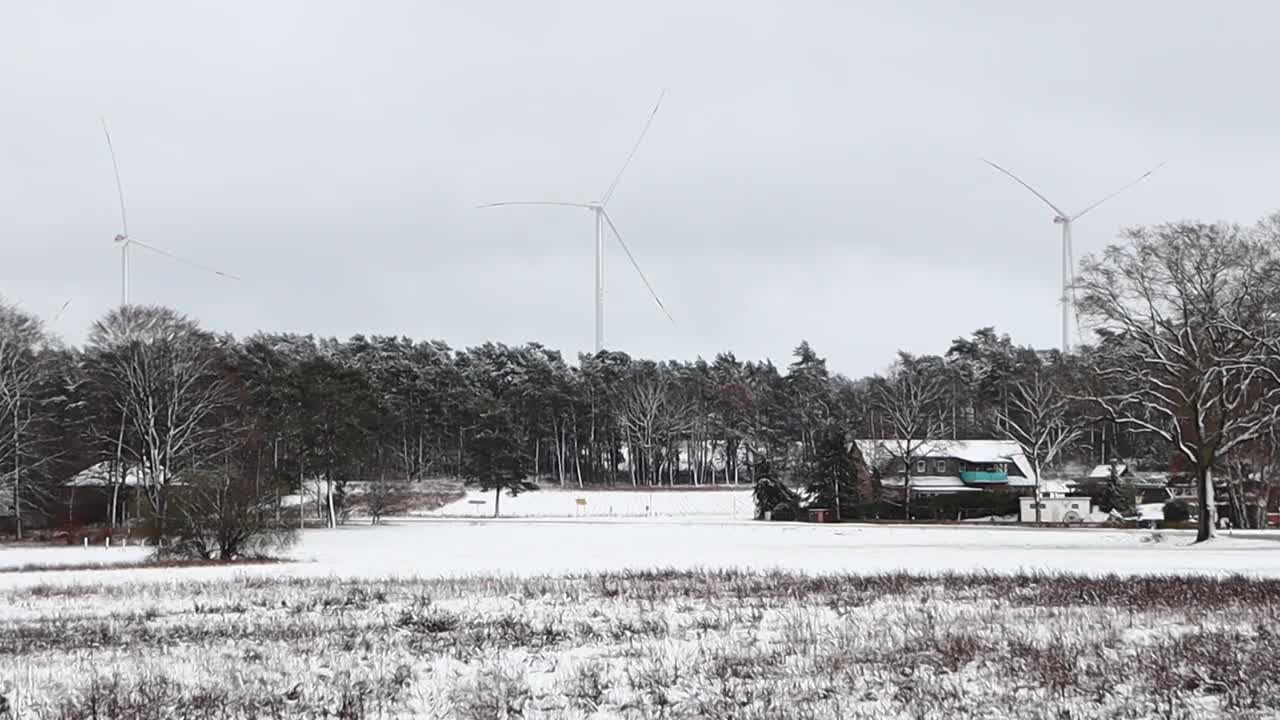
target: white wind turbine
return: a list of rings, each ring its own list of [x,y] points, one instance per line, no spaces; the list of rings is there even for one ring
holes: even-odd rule
[[[1074,256],[1071,231],[1073,222],[1099,206],[1142,181],[1165,164],[1162,162],[1129,183],[1076,213],[1072,215],[1065,212],[1051,202],[1041,193],[1008,170],[989,160],[983,159],[987,164],[1011,178],[1032,193],[1052,209],[1056,214],[1052,222],[1062,225],[1062,353],[1070,351],[1070,321],[1074,311],[1072,292],[1074,269]]]
[[[122,232],[113,239],[121,247],[121,306],[127,306],[129,302],[129,251],[131,246],[135,245],[179,262],[231,280],[240,280],[239,277],[186,259],[170,252],[134,239],[129,235],[123,190],[116,158],[105,118],[102,118],[102,124],[112,163],[117,187],[122,226]]]
[[[648,131],[665,95],[665,89],[660,95],[637,140],[616,176],[600,200],[585,202],[536,201],[512,201],[483,204],[478,208],[488,208],[515,205],[535,205],[572,207],[590,210],[595,217],[595,351],[600,352],[604,347],[604,263],[603,254],[604,236],[603,232],[605,224],[609,228],[660,309],[674,325],[674,320],[650,283],[606,210],[607,205]]]

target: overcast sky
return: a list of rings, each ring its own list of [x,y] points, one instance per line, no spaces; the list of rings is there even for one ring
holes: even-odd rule
[[[70,299],[54,329],[73,342],[119,299],[118,208],[99,116],[108,118],[123,177],[132,237],[244,277],[235,283],[139,250],[133,253],[132,301],[176,306],[216,330],[244,335],[259,329],[337,335],[388,333],[446,340],[455,346],[535,340],[574,355],[592,347],[592,222],[589,212],[565,208],[473,209],[478,203],[517,199],[593,201],[605,192],[663,87],[669,94],[609,210],[678,324],[667,323],[615,243],[606,254],[607,345],[643,357],[688,359],[725,350],[786,364],[791,348],[807,337],[837,371],[858,375],[882,370],[897,349],[941,353],[952,338],[988,324],[1041,348],[1059,342],[1059,233],[1049,209],[978,158],[1004,163],[1069,211],[1085,206],[1161,161],[1169,163],[1152,178],[1082,219],[1075,228],[1077,255],[1099,250],[1124,226],[1187,218],[1251,221],[1280,208],[1280,97],[1274,91],[1280,5],[1267,2],[982,3],[526,2],[14,2],[0,16],[0,294],[49,319]]]

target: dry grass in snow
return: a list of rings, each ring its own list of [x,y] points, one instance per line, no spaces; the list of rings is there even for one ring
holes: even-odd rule
[[[0,602],[0,691],[23,718],[427,717],[432,718],[1027,718],[1268,717],[1280,703],[1280,581],[1243,578],[847,575],[808,576],[730,571],[653,571],[560,577],[363,580],[245,577],[208,582],[39,584],[4,592]]]

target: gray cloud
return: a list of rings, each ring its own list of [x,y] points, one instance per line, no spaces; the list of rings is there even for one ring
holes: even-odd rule
[[[134,237],[245,276],[237,285],[138,252],[133,299],[177,306],[215,329],[401,333],[454,343],[537,340],[572,353],[591,345],[591,221],[587,213],[531,208],[478,211],[475,203],[518,198],[589,200],[604,192],[661,88],[670,90],[664,108],[611,204],[611,212],[680,325],[667,324],[615,246],[607,257],[608,345],[646,356],[683,358],[725,350],[780,361],[803,336],[850,375],[875,371],[898,349],[941,351],[950,338],[989,323],[1041,347],[1057,343],[1057,235],[1047,208],[977,160],[982,155],[1006,164],[1062,205],[1081,208],[1159,160],[1170,162],[1155,178],[1083,219],[1075,230],[1078,253],[1100,250],[1121,226],[1190,217],[1251,221],[1277,208],[1271,188],[1280,153],[1269,75],[1280,61],[1271,33],[1280,9],[1268,3],[1074,3],[1061,12],[1013,2],[938,3],[645,3],[627,7],[587,3],[228,3],[198,7],[160,3],[12,3],[0,28],[0,215],[6,225],[0,291],[44,316],[73,300],[56,328],[73,341],[118,298],[115,191],[97,116],[107,115],[117,144]]]

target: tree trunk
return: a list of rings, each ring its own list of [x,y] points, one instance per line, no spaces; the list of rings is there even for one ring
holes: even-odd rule
[[[15,526],[15,536],[17,540],[22,540],[21,495],[21,480],[20,475],[21,461],[20,435],[18,410],[15,403],[14,420],[14,484],[13,495]]]
[[[305,529],[305,484],[304,473],[300,460],[299,465],[299,529]]]
[[[904,517],[908,523],[912,522],[911,507],[911,480],[912,480],[909,462],[905,463],[906,470],[904,470]]]
[[[1199,469],[1198,483],[1199,487],[1199,515],[1198,530],[1196,543],[1210,540],[1216,537],[1216,528],[1217,514],[1211,468],[1205,467]]]
[[[1036,525],[1040,525],[1042,521],[1042,505],[1041,476],[1040,467],[1038,459],[1033,458],[1033,470],[1035,474],[1034,502],[1035,512],[1035,521]]]
[[[330,528],[336,528],[336,515],[333,498],[332,480],[326,476],[326,499],[328,515],[328,524]]]
[[[574,464],[577,481],[580,489],[584,488],[583,475],[581,465],[581,450],[576,430],[576,423],[573,443],[574,445]]]
[[[498,518],[499,514],[501,491],[502,487],[495,487],[494,518]]]

